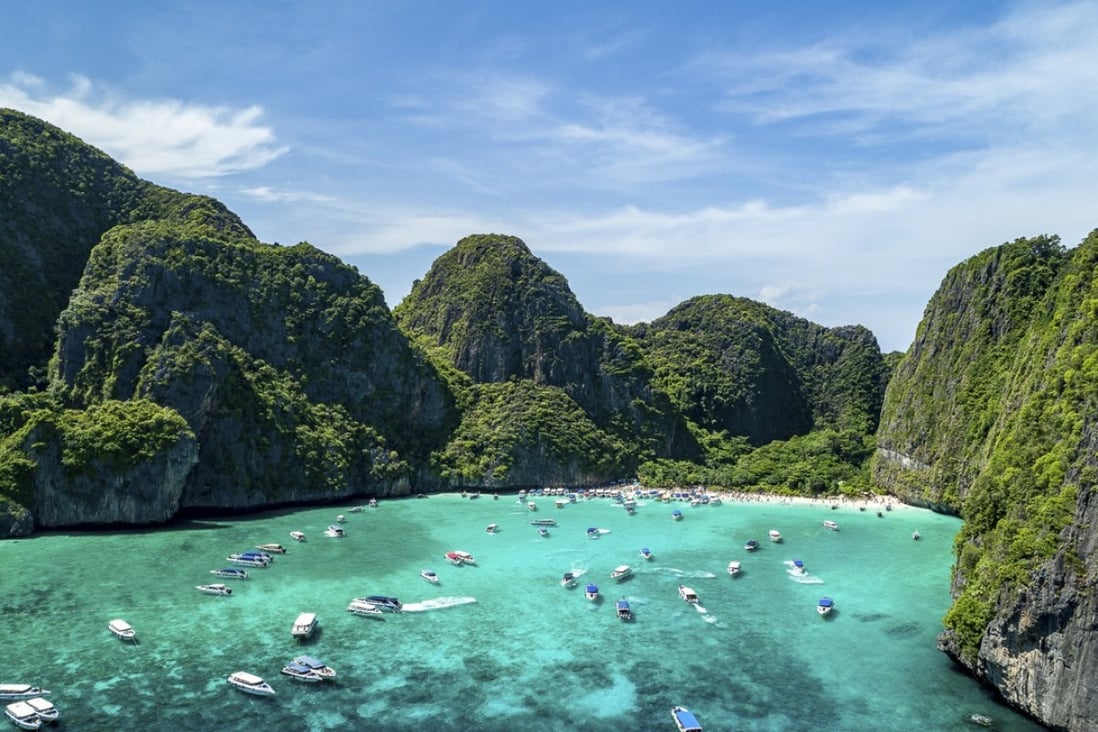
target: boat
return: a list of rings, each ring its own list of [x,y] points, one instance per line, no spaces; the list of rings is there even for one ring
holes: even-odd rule
[[[565,572],[562,578],[560,583],[563,587],[568,588],[574,588],[577,584],[577,580],[573,572]]]
[[[376,595],[372,595],[357,599],[376,606],[384,610],[388,610],[394,612],[400,612],[402,608],[402,604],[396,597]]]
[[[248,579],[248,574],[245,569],[237,567],[226,567],[209,571],[210,573],[222,578],[239,579]]]
[[[328,526],[324,533],[326,537],[335,538],[341,538],[345,536],[344,528],[336,524]]]
[[[674,509],[672,512],[672,518],[677,521],[682,519],[683,517],[682,511],[678,509]]]
[[[745,551],[752,552],[758,549],[760,545],[757,540],[752,539],[747,541],[744,546]]]
[[[822,616],[828,615],[832,610],[834,606],[833,600],[828,597],[823,597],[818,601],[817,612]]]
[[[921,536],[918,530],[915,530],[912,535],[912,539],[916,541],[918,541],[921,537]]]
[[[586,584],[585,595],[588,600],[594,601],[599,598],[599,589],[597,585],[593,583]]]
[[[690,587],[683,585],[679,585],[678,590],[680,597],[686,602],[690,604],[699,604],[699,599],[697,593]]]
[[[428,569],[423,569],[420,573],[420,577],[431,583],[436,584],[439,582],[439,578],[436,572],[432,570]]]
[[[793,570],[796,574],[803,575],[807,573],[803,561],[799,559],[795,558],[792,561],[793,566]]]
[[[635,506],[626,504],[628,505],[625,505],[625,510],[628,515],[634,515],[636,514],[636,510]]]
[[[227,596],[232,594],[232,589],[223,584],[205,584],[196,586],[196,589],[203,593],[215,595],[223,595]]]
[[[5,715],[18,727],[25,730],[39,730],[43,722],[39,717],[36,710],[26,701],[17,701],[5,706]]]
[[[267,543],[263,544],[257,545],[255,548],[271,554],[285,554],[287,551],[283,545],[276,543]]]
[[[108,626],[111,633],[123,640],[136,641],[136,631],[129,623],[121,619],[114,619],[109,622]]]
[[[460,555],[456,552],[450,551],[452,552],[447,552],[444,556],[446,560],[450,563],[454,565],[460,565],[463,563]]]
[[[338,675],[334,669],[326,665],[323,661],[311,656],[303,655],[293,659],[294,663],[300,664],[308,668],[314,673],[324,679],[329,679],[334,678]]]
[[[681,732],[702,732],[703,728],[694,714],[684,707],[680,706],[673,706],[671,712],[677,728]]]
[[[642,547],[640,551],[640,554],[644,560],[650,560],[654,557],[651,551],[648,547]]]
[[[537,532],[541,537],[546,538],[550,535],[547,528],[542,526],[537,527]]]
[[[230,685],[246,693],[261,696],[271,696],[275,694],[274,689],[262,678],[253,674],[243,671],[237,671],[230,675],[227,680]]]
[[[537,506],[536,502],[530,500],[527,504],[527,508],[531,511],[537,511]]]
[[[730,576],[738,576],[742,570],[741,562],[737,560],[733,560],[728,563],[727,571]]]
[[[485,532],[489,534],[495,534],[498,528],[498,524],[493,523],[486,526]]]
[[[600,536],[600,530],[596,527],[592,527],[587,529],[586,534],[589,539],[598,539]]]
[[[455,550],[446,554],[448,560],[452,555],[457,558],[461,564],[475,565],[476,563],[475,558],[468,552],[459,550]]]
[[[299,542],[303,542],[306,541],[306,536],[303,532],[299,531],[290,531],[290,537]]]
[[[624,597],[616,602],[616,613],[618,618],[624,621],[629,621],[633,620],[633,615],[629,603]]]
[[[26,703],[34,709],[40,720],[47,723],[51,723],[55,722],[59,719],[60,715],[59,711],[53,703],[45,699],[38,697],[27,699]]]
[[[345,523],[346,519],[345,515],[341,514],[336,516],[336,522],[338,523]]]
[[[357,615],[366,616],[379,616],[383,614],[383,610],[372,603],[367,602],[361,598],[356,598],[348,604],[347,611]]]
[[[375,498],[371,498],[368,502],[368,506],[372,508],[376,508],[378,506],[378,502]]]
[[[531,520],[529,523],[534,526],[542,526],[553,527],[557,525],[556,520],[551,518],[547,518],[543,519],[539,519]]]
[[[37,686],[25,684],[0,684],[0,699],[11,700],[22,700],[47,695],[51,693],[50,691]]]
[[[824,520],[822,523],[823,527],[829,530],[838,531],[839,529],[837,522],[830,520]]]
[[[972,713],[967,719],[970,723],[984,727],[993,727],[993,720],[989,716],[977,713]]]
[[[567,502],[563,499],[559,499],[555,501],[555,506],[559,509],[564,508]]]
[[[628,565],[619,565],[611,572],[610,577],[611,579],[620,581],[625,579],[632,575],[632,568]]]
[[[281,668],[281,673],[301,682],[312,683],[323,681],[324,679],[307,666],[296,662],[292,662]]]
[[[311,612],[303,612],[298,615],[293,624],[291,630],[291,634],[294,638],[303,639],[309,638],[316,629],[318,622],[316,614]]]
[[[775,529],[771,529],[768,533],[770,541],[775,542],[781,542],[782,538],[780,532]]]
[[[238,564],[261,568],[265,568],[269,566],[271,562],[269,558],[270,555],[258,552],[243,552],[229,555],[225,560]]]

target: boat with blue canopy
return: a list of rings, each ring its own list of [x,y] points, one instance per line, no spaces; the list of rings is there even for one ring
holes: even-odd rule
[[[323,678],[308,667],[302,664],[296,662],[292,662],[281,668],[281,673],[301,682],[310,683],[315,683],[323,681]]]
[[[633,620],[633,614],[629,602],[624,598],[621,599],[616,602],[616,609],[617,617],[623,621],[629,621]]]
[[[822,616],[828,616],[834,607],[834,603],[832,599],[828,597],[823,597],[818,601],[817,612]]]
[[[650,560],[653,558],[653,554],[651,550],[647,547],[642,547],[640,551],[640,555],[646,560]]]
[[[248,574],[245,569],[237,567],[226,567],[209,571],[210,573],[222,578],[239,579],[248,579]]]
[[[672,709],[672,714],[676,725],[680,732],[702,732],[703,728],[694,714],[684,707],[675,705]]]
[[[599,589],[597,585],[593,583],[586,584],[585,593],[587,599],[593,601],[597,600],[599,597]]]
[[[306,655],[302,655],[293,659],[293,663],[307,667],[312,672],[325,679],[335,678],[337,674],[335,670],[327,665],[324,661],[314,657]]]
[[[677,521],[682,519],[683,517],[682,511],[678,509],[673,509],[672,514],[673,520]]]

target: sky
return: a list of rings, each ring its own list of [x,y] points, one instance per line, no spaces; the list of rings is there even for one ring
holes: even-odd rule
[[[623,323],[651,321],[692,296],[724,293],[758,300],[825,326],[864,325],[886,352],[909,348],[926,305],[949,269],[984,249],[1021,237],[1054,234],[1074,248],[1098,223],[1098,2],[875,2],[487,2],[450,0],[313,2],[195,0],[151,2],[45,0],[4,5],[5,39],[0,46],[0,105],[44,119],[111,155],[147,181],[220,199],[266,243],[307,242],[339,257],[379,286],[394,307],[440,255],[470,233],[514,235],[567,280],[585,310]]]

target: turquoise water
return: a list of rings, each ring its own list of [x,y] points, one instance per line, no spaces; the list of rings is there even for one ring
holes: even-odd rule
[[[1037,730],[1038,726],[998,704],[934,647],[947,604],[952,539],[961,524],[955,519],[905,507],[877,516],[874,510],[752,503],[692,507],[641,501],[635,516],[605,498],[555,508],[552,497],[538,497],[536,514],[512,496],[471,500],[452,494],[425,499],[389,500],[358,514],[328,506],[112,533],[54,533],[0,543],[0,641],[8,651],[0,683],[33,683],[51,689],[65,729],[468,730],[674,730],[669,708],[678,703],[693,710],[707,730],[973,730],[968,714],[992,716],[997,730]],[[289,551],[244,581],[217,579],[208,571],[226,565],[225,556],[263,542],[281,542]],[[301,684],[279,674],[280,667],[302,652],[322,658],[340,674],[333,683]],[[405,612],[374,619],[345,612],[351,598],[371,594],[395,595],[405,603]],[[226,685],[225,676],[240,669],[266,678],[278,692],[272,699],[247,696]],[[319,630],[306,642],[292,640],[289,627],[303,610],[318,613]],[[109,634],[106,623],[119,616],[137,628],[139,644],[125,644]],[[200,594],[194,585],[222,581],[235,589],[231,598]],[[477,566],[450,566],[442,556],[455,548],[475,554]],[[340,511],[347,515],[345,539],[326,538],[322,533]],[[617,598],[628,598],[637,618],[627,625],[614,616]],[[814,608],[824,594],[836,600],[832,617],[822,620]],[[700,607],[684,604],[676,590],[683,583],[698,591]],[[552,517],[559,523],[542,539],[528,521]],[[608,575],[619,564],[631,564],[635,575],[619,584]],[[569,569],[581,574],[579,588],[564,590],[558,580]],[[589,580],[601,586],[602,602],[586,601],[582,586]],[[797,578],[789,573],[792,558],[803,559],[809,575]],[[421,568],[435,569],[442,581],[434,586],[418,576]],[[731,578],[725,568],[732,558],[743,563],[742,576]],[[746,554],[742,544],[751,537],[761,541],[760,551]],[[770,528],[782,531],[782,544],[767,541]],[[586,538],[588,526],[605,530],[598,540]],[[822,519],[837,520],[840,532],[823,529]],[[290,540],[293,529],[307,533],[305,544]],[[639,557],[642,545],[653,549],[651,562]]]

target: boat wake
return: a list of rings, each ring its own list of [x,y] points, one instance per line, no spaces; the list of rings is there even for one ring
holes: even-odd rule
[[[806,573],[799,574],[790,570],[789,575],[791,580],[798,583],[808,585],[819,585],[825,583],[822,579]]]
[[[439,597],[415,603],[405,603],[402,608],[402,612],[422,612],[470,604],[477,602],[475,597]]]
[[[704,579],[710,579],[718,576],[714,573],[702,570],[685,570],[673,567],[661,567],[663,566],[644,571],[649,571],[667,574],[677,577],[683,578]]]

